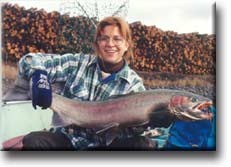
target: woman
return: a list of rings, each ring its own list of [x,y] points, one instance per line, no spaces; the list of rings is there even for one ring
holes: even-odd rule
[[[37,105],[43,108],[49,107],[51,103],[51,91],[50,82],[65,82],[62,94],[63,96],[74,99],[80,99],[84,101],[95,101],[108,99],[110,96],[122,94],[126,94],[145,90],[145,88],[140,77],[128,66],[126,60],[132,56],[132,40],[129,26],[121,17],[107,17],[100,22],[97,27],[94,44],[95,50],[96,51],[95,55],[73,54],[56,55],[37,53],[36,54],[30,53],[24,56],[19,63],[19,68],[20,74],[29,79],[32,78],[32,102],[35,109]],[[25,136],[23,140],[23,150],[65,150],[69,149],[82,150],[92,147],[96,147],[105,143],[104,138],[94,135],[95,129],[87,129],[78,127],[74,125],[71,125],[67,127],[59,127],[53,128],[48,132],[33,132]],[[55,119],[58,119],[58,115],[55,114]]]

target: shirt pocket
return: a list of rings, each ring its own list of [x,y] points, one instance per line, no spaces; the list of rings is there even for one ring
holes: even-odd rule
[[[78,85],[72,86],[71,92],[74,96],[75,98],[83,100],[89,100],[89,91],[87,85],[84,84],[84,82],[79,82]]]
[[[81,88],[75,91],[74,94],[78,99],[84,100],[88,100],[89,98],[89,92],[87,88],[83,87],[81,87]]]

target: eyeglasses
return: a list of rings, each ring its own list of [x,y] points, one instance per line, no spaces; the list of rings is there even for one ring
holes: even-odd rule
[[[123,38],[119,36],[115,36],[112,38],[108,37],[110,36],[101,36],[99,37],[98,37],[97,41],[101,43],[101,44],[105,44],[109,42],[110,40],[111,39],[112,39],[112,42],[116,45],[120,45],[124,42],[124,38]]]

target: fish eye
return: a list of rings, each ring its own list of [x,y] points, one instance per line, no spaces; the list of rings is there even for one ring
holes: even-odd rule
[[[192,102],[196,102],[198,100],[194,97],[192,97],[191,100]]]

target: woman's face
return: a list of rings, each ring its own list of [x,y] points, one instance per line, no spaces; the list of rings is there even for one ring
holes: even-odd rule
[[[98,43],[98,47],[100,56],[105,62],[112,63],[114,64],[120,62],[124,54],[127,50],[129,46],[128,42],[123,38],[118,27],[113,25],[108,25],[110,26],[106,26],[101,32],[101,36],[100,36],[97,41]]]

